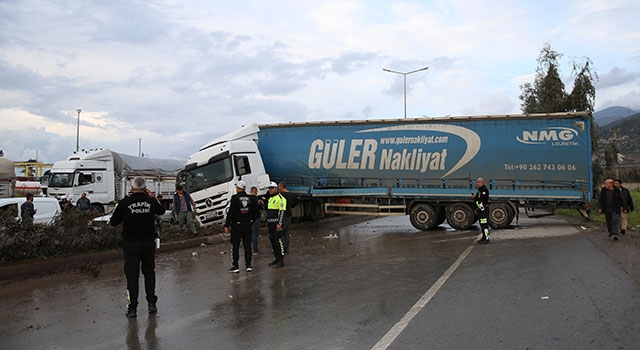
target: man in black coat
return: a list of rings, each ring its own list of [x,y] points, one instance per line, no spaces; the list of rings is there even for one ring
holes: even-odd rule
[[[157,297],[155,293],[155,240],[156,236],[154,224],[156,215],[163,215],[166,209],[157,201],[152,193],[147,189],[145,179],[137,176],[133,181],[131,186],[132,194],[119,202],[110,220],[110,225],[115,226],[123,222],[122,234],[124,257],[124,270],[127,281],[127,287],[129,303],[126,316],[130,318],[137,316],[137,311],[139,288],[139,273],[141,268],[144,278],[145,290],[149,314],[157,312]]]
[[[239,249],[241,241],[244,248],[244,252],[245,264],[247,272],[252,272],[252,249],[251,245],[252,239],[252,228],[254,221],[259,220],[260,214],[256,197],[246,193],[246,184],[243,180],[236,183],[236,193],[231,198],[224,229],[225,233],[230,233],[230,238],[232,246],[232,266],[227,272],[234,273],[239,273]]]
[[[626,212],[626,204],[620,190],[614,186],[614,181],[611,179],[605,179],[605,186],[602,188],[599,200],[599,213],[604,213],[609,234],[614,240],[618,241],[619,225],[619,220],[621,212]]]

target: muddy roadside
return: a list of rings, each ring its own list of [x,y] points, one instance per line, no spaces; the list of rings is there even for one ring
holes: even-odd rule
[[[45,277],[61,273],[79,272],[94,275],[99,274],[101,265],[122,260],[122,249],[114,249],[106,251],[34,261],[11,263],[0,266],[0,286],[12,283]],[[337,228],[370,220],[375,217],[361,216],[345,216],[324,219],[317,223],[305,222],[292,222],[292,230],[301,235],[297,237],[301,239],[305,236],[320,231],[332,232]],[[219,233],[206,236],[202,236],[170,242],[163,242],[157,253],[159,255],[206,245],[229,244],[229,235],[222,233],[222,227],[218,228]],[[262,225],[261,232],[262,240],[266,239],[268,232],[266,225]]]
[[[107,251],[52,259],[28,262],[7,264],[0,267],[0,286],[21,281],[40,278],[60,273],[77,272],[86,273],[95,275],[99,274],[101,265],[122,259],[122,252],[118,249]],[[576,218],[565,218],[573,225],[595,245],[626,272],[636,283],[640,284],[640,232],[636,230],[630,230],[616,242],[607,238],[606,227],[603,223]],[[375,217],[344,216],[325,219],[317,223],[303,222],[293,223],[292,229],[299,234],[297,238],[302,239],[306,236],[321,231],[329,234],[338,228],[370,220]],[[222,233],[164,243],[157,254],[161,254],[207,245],[217,245],[229,242],[229,236]],[[267,228],[263,227],[261,231],[262,238],[267,236]]]

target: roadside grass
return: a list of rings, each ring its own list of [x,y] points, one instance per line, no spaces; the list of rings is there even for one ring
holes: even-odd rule
[[[640,230],[640,209],[636,206],[640,205],[640,191],[630,191],[633,201],[635,209],[627,215],[628,225],[630,229]],[[593,206],[590,213],[591,220],[598,222],[604,223],[606,222],[604,214],[598,213],[598,208],[597,201],[593,201]],[[577,210],[565,209],[558,209],[555,214],[570,217],[574,217],[578,218],[581,217]]]

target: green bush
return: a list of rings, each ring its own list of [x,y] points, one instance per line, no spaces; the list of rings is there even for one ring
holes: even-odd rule
[[[0,264],[29,260],[36,260],[117,249],[121,246],[121,236],[122,224],[115,227],[108,225],[102,230],[95,232],[88,230],[87,222],[97,215],[88,214],[75,210],[69,210],[64,212],[54,223],[46,225],[40,224],[35,224],[35,232],[26,240],[26,232],[19,221],[15,220],[16,213],[0,213]],[[175,241],[221,233],[223,228],[218,225],[213,225],[199,228],[197,234],[186,233],[186,229],[182,231],[178,230],[177,225],[163,224],[161,230],[161,241],[166,242]]]

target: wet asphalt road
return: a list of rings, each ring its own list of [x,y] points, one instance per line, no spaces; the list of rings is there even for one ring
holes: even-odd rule
[[[230,264],[229,243],[161,254],[157,258],[158,314],[149,316],[142,296],[137,319],[125,319],[125,283],[120,262],[103,265],[98,278],[81,273],[69,273],[41,279],[3,285],[0,291],[0,349],[374,349],[636,349],[640,343],[640,286],[628,276],[575,227],[558,218],[521,219],[518,229],[494,230],[490,246],[475,246],[476,231],[454,231],[443,226],[430,232],[420,232],[412,228],[406,217],[391,217],[345,226],[349,221],[326,220],[316,224],[298,224],[293,227],[292,254],[286,257],[287,267],[275,271],[266,265],[273,259],[269,254],[254,255],[254,272],[226,273]],[[260,241],[263,252],[267,252],[268,240],[264,236]]]

